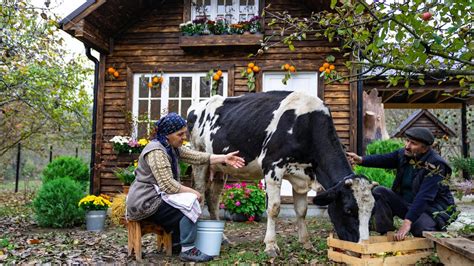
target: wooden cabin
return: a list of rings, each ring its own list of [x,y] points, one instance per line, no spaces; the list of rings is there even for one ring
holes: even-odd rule
[[[335,53],[331,48],[339,44],[311,37],[306,40],[295,43],[296,51],[290,51],[286,45],[280,43],[271,48],[264,54],[253,59],[246,57],[251,53],[256,53],[262,39],[272,33],[267,24],[269,19],[262,19],[262,32],[252,34],[226,35],[183,36],[179,25],[199,17],[203,4],[207,10],[206,16],[213,20],[220,16],[235,22],[260,14],[263,7],[271,4],[269,11],[288,11],[291,15],[300,17],[309,16],[311,12],[329,8],[329,1],[309,1],[303,0],[291,1],[277,0],[269,1],[257,0],[239,1],[233,0],[161,1],[89,0],[60,22],[62,29],[81,41],[88,47],[99,51],[96,91],[95,134],[93,192],[115,193],[121,191],[122,185],[113,174],[113,169],[118,166],[125,166],[130,163],[131,158],[122,159],[114,152],[110,140],[113,136],[134,134],[138,137],[145,136],[150,124],[142,123],[129,127],[130,115],[154,121],[171,110],[185,116],[187,109],[191,104],[210,97],[209,84],[205,81],[208,70],[220,68],[223,72],[223,81],[218,91],[222,96],[231,96],[249,93],[246,79],[241,77],[241,71],[246,69],[249,62],[253,62],[262,69],[257,75],[255,91],[284,90],[300,90],[323,99],[330,108],[338,134],[343,144],[351,148],[355,147],[355,110],[356,98],[349,83],[325,85],[319,77],[318,70],[329,53],[336,56],[335,67],[342,73],[348,73],[343,64],[342,54]],[[286,63],[294,64],[297,70],[286,86],[281,82],[284,75],[280,67]],[[164,81],[160,90],[149,89],[146,85],[153,75],[163,75]],[[113,79],[107,71],[111,66],[120,74]]]
[[[466,107],[474,102],[474,95],[470,94],[463,98],[449,96],[462,89],[451,81],[441,85],[427,82],[426,86],[413,89],[413,94],[407,94],[407,89],[397,86],[387,88],[375,79],[357,83],[325,84],[319,77],[318,70],[328,54],[335,56],[335,67],[340,74],[348,74],[349,70],[344,67],[342,54],[332,50],[340,44],[309,36],[307,40],[295,42],[296,51],[290,51],[286,45],[277,42],[284,37],[279,36],[275,40],[272,47],[262,55],[255,58],[247,58],[250,53],[255,54],[260,47],[260,41],[273,34],[268,24],[270,18],[261,18],[262,30],[248,34],[184,36],[179,24],[204,16],[211,20],[224,19],[230,23],[246,20],[261,13],[262,9],[270,4],[268,12],[287,11],[294,17],[308,17],[312,11],[328,10],[330,1],[318,0],[297,0],[293,1],[275,0],[162,0],[158,1],[148,0],[127,1],[123,0],[88,0],[84,4],[61,21],[61,28],[85,44],[87,56],[96,63],[94,94],[94,112],[92,145],[93,169],[91,192],[115,193],[122,190],[121,183],[113,174],[113,168],[127,166],[134,159],[129,156],[120,156],[113,150],[110,139],[116,135],[142,137],[150,131],[150,123],[170,111],[184,115],[191,104],[210,97],[212,92],[206,74],[212,69],[221,69],[223,80],[217,91],[224,96],[234,96],[248,93],[272,90],[298,90],[320,97],[330,108],[338,134],[343,144],[353,151],[362,152],[363,136],[363,92],[376,88],[385,108],[462,108],[462,133],[463,155],[468,151]],[[255,91],[249,92],[246,78],[241,77],[241,71],[246,69],[250,61],[261,67],[256,79]],[[297,71],[285,86],[281,81],[284,75],[280,67],[286,63],[295,64]],[[163,76],[163,82],[158,90],[148,88],[147,84],[154,75]],[[90,53],[92,48],[100,53],[100,58],[96,59]],[[107,71],[113,67],[117,77]],[[131,118],[139,121],[133,125]]]

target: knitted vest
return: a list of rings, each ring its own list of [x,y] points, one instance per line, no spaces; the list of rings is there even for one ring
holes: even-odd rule
[[[155,191],[154,185],[158,185],[150,167],[145,158],[148,153],[154,150],[162,150],[167,154],[170,165],[171,165],[171,158],[167,153],[165,148],[159,141],[151,141],[144,149],[141,153],[138,160],[138,166],[135,172],[135,181],[131,184],[126,202],[127,210],[127,219],[133,221],[145,219],[155,213],[161,203],[161,196]],[[177,172],[179,177],[179,166]]]

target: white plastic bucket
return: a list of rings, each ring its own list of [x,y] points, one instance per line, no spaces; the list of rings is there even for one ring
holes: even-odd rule
[[[224,231],[225,221],[215,220],[197,220],[197,235],[195,244],[198,249],[204,253],[211,256],[219,256]]]

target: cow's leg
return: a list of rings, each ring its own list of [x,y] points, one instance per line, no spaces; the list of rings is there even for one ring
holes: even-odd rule
[[[272,169],[265,175],[266,191],[268,197],[267,208],[267,226],[266,233],[264,241],[266,245],[265,251],[268,256],[272,257],[276,257],[280,251],[276,241],[276,222],[280,209],[280,203],[281,201],[280,196],[282,177],[284,171],[280,169],[276,170]],[[278,174],[275,172],[279,172]]]
[[[313,244],[309,241],[309,237],[306,224],[305,222],[305,218],[307,211],[308,204],[307,201],[307,193],[298,193],[293,189],[292,194],[293,192],[294,210],[295,210],[297,223],[298,231],[299,242],[302,243],[304,248],[307,249],[313,249]]]
[[[209,174],[209,166],[207,165],[192,165],[192,171],[194,183],[194,189],[198,191],[201,195],[203,200],[201,202],[201,207],[205,206],[204,205],[204,200],[206,196],[205,193],[206,191],[207,177]]]
[[[214,176],[213,181],[209,180],[208,183],[209,183],[206,187],[206,193],[205,197],[208,208],[210,214],[210,218],[214,220],[219,220],[219,201],[221,193],[223,189],[223,173],[219,172],[217,172]]]

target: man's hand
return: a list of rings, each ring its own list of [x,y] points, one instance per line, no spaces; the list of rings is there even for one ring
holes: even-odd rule
[[[407,219],[406,218],[403,222],[402,226],[400,228],[394,236],[394,240],[396,241],[400,241],[404,240],[406,236],[409,232],[411,228],[411,221]]]
[[[362,157],[357,155],[356,153],[348,152],[346,152],[346,154],[350,163],[351,163],[351,165],[359,164],[362,163]]]

